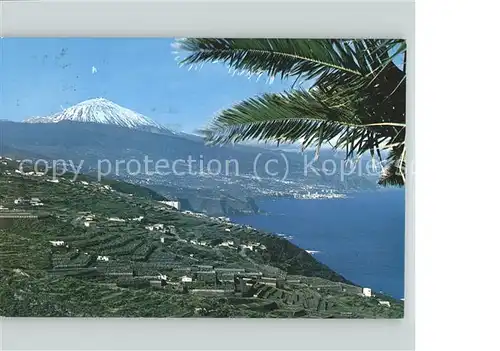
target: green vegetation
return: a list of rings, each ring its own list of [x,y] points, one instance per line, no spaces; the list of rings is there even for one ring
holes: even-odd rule
[[[28,213],[39,218],[14,218],[10,224],[0,228],[0,315],[7,316],[161,317],[219,317],[400,318],[403,314],[403,303],[386,297],[361,297],[360,289],[285,239],[247,227],[200,215],[180,212],[154,199],[148,191],[142,191],[140,187],[108,182],[99,183],[88,177],[58,177],[55,182],[46,176],[22,175],[14,172],[16,165],[0,163],[0,204],[4,213]],[[390,300],[390,307],[380,305],[378,299]],[[38,198],[41,205],[31,205],[32,198]]]

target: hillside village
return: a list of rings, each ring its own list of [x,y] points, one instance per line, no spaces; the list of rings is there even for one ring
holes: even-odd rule
[[[226,317],[387,318],[402,318],[403,302],[371,291],[369,287],[357,286],[319,262],[310,254],[281,237],[245,226],[232,223],[226,217],[214,217],[183,210],[179,202],[163,198],[140,187],[127,184],[98,182],[87,176],[62,175],[57,177],[29,169],[20,170],[17,160],[0,156],[0,274],[2,295],[7,297],[0,302],[0,314],[6,316],[45,316],[48,308],[56,316],[96,316],[177,317],[201,316]]]

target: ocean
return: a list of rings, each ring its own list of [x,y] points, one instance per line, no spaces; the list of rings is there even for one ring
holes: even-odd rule
[[[255,228],[287,236],[292,243],[313,253],[314,257],[347,279],[364,287],[370,287],[375,292],[383,292],[399,299],[404,298],[404,246],[405,224],[405,191],[401,189],[385,189],[387,190],[354,193],[343,199],[268,199],[258,202],[258,206],[267,214],[231,217],[232,222],[249,225]]]

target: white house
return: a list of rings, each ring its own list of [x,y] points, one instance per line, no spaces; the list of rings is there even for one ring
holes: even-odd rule
[[[380,300],[378,301],[380,305],[385,305],[383,306],[391,307],[391,305],[389,301],[382,301]]]
[[[220,246],[227,247],[234,246],[234,241],[227,241],[223,242],[220,244],[218,245]]]
[[[192,278],[187,276],[182,276],[181,278],[181,282],[186,282],[184,283],[188,282],[192,282]]]
[[[97,259],[97,261],[102,261],[107,262],[109,261],[109,257],[107,256],[98,256]]]
[[[47,182],[58,183],[59,183],[59,180],[57,179],[47,179]]]
[[[49,241],[52,245],[52,246],[56,247],[60,247],[65,245],[65,242],[63,241]]]
[[[371,297],[372,296],[372,292],[370,288],[363,288],[362,291],[363,296],[367,297]]]
[[[246,249],[250,249],[248,250],[253,251],[254,247],[254,245],[252,244],[247,245],[243,244],[241,246],[240,244],[241,248]]]
[[[226,233],[227,232],[231,232],[231,229],[227,228],[225,228]]]

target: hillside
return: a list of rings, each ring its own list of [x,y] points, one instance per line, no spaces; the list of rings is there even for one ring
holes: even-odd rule
[[[304,317],[327,318],[400,318],[403,314],[403,303],[384,296],[362,297],[361,289],[319,262],[305,251],[282,238],[219,219],[173,209],[158,201],[154,193],[116,181],[98,183],[91,178],[61,177],[54,179],[42,175],[17,173],[15,161],[0,158],[0,220],[3,224],[0,228],[0,316],[166,317]],[[379,304],[381,299],[390,302],[390,307]]]

